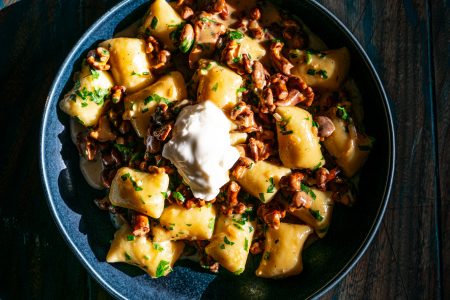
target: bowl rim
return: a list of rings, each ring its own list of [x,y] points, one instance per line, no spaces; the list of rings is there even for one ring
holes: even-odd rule
[[[356,265],[371,244],[380,226],[390,198],[395,170],[396,153],[395,138],[395,129],[393,119],[393,113],[390,107],[389,99],[385,91],[381,80],[374,66],[366,52],[362,46],[350,30],[329,10],[323,5],[314,0],[305,0],[313,7],[328,17],[340,30],[353,45],[361,55],[363,60],[370,72],[373,82],[381,96],[382,104],[386,118],[388,131],[387,140],[389,160],[388,165],[388,175],[385,182],[382,201],[377,213],[375,220],[361,245],[356,251],[349,261],[342,267],[340,271],[319,289],[308,298],[318,298],[322,296],[338,284]],[[75,255],[92,277],[114,297],[119,299],[126,299],[121,293],[112,286],[101,276],[96,271],[76,246],[65,229],[55,205],[51,191],[45,163],[45,149],[44,144],[50,109],[50,104],[53,104],[57,86],[64,69],[66,69],[73,57],[77,55],[78,49],[85,39],[95,31],[99,25],[122,8],[135,0],[123,0],[104,13],[98,20],[89,27],[72,48],[59,69],[52,84],[45,103],[44,112],[41,123],[39,152],[40,174],[48,206],[52,216],[62,236]]]

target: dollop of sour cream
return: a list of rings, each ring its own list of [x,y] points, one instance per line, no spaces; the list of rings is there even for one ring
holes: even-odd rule
[[[214,199],[219,193],[222,186],[229,181],[228,171],[238,159],[240,155],[237,149],[231,146],[229,132],[231,127],[231,123],[224,114],[223,111],[210,101],[206,101],[201,103],[183,108],[178,117],[175,124],[171,140],[164,146],[162,155],[173,163],[184,180],[190,187],[195,197],[208,201]]]

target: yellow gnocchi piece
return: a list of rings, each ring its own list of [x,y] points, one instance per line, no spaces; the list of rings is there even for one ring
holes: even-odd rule
[[[173,31],[177,29],[177,25],[181,25],[184,21],[172,7],[164,0],[155,0],[150,6],[150,8],[144,20],[141,30],[142,33],[146,33],[155,37],[161,41],[169,50],[174,50],[175,46],[170,36]]]
[[[240,215],[228,216],[221,214],[216,223],[214,233],[210,243],[205,249],[205,252],[215,260],[222,266],[231,272],[238,274],[242,273],[245,269],[246,262],[254,233],[255,222],[244,219]]]
[[[239,132],[231,132],[230,135],[230,141],[231,145],[235,146],[236,145],[245,143],[247,139],[248,135],[247,133]]]
[[[304,79],[309,86],[313,88],[319,88],[333,91],[338,90],[341,85],[346,78],[348,74],[350,66],[350,53],[346,47],[334,50],[326,50],[315,53],[307,52],[309,51],[296,50],[294,59],[291,54],[291,58],[294,64],[294,68],[292,70],[292,74],[296,75]]]
[[[132,93],[146,87],[154,81],[154,77],[150,70],[150,62],[145,51],[145,44],[144,40],[135,38],[123,38],[114,38],[103,42],[99,45],[109,50],[110,54],[109,64],[111,65],[111,71],[116,83],[125,87],[128,93]]]
[[[278,231],[270,227],[266,233],[265,248],[259,267],[256,271],[256,275],[259,277],[270,278],[282,278],[298,274],[303,270],[302,257],[302,252],[304,244],[307,238],[313,231],[311,227],[304,225],[281,223]]]
[[[165,276],[172,271],[172,267],[183,251],[184,243],[180,242],[167,241],[157,243],[144,236],[138,237],[132,235],[132,230],[129,225],[125,223],[121,227],[115,234],[106,258],[106,261],[110,263],[123,262],[129,264],[138,266],[154,278]]]
[[[328,230],[331,220],[333,209],[333,202],[331,198],[332,193],[327,191],[328,192],[323,192],[315,188],[310,188],[311,192],[308,194],[313,195],[313,199],[311,207],[308,209],[303,207],[298,209],[288,211],[292,214],[297,217],[304,222],[312,227],[320,238],[323,238],[326,234]]]
[[[237,93],[243,82],[242,77],[230,69],[220,65],[213,61],[201,59],[199,64],[200,66],[197,72],[199,83],[197,93],[197,101],[199,102],[209,100],[211,101],[219,107],[225,110],[229,110],[237,104]]]
[[[158,221],[158,225],[152,227],[153,241],[179,240],[209,240],[213,233],[216,216],[216,209],[214,205],[209,205],[187,209],[179,205],[174,204],[165,208],[161,216]]]
[[[364,164],[369,156],[372,143],[370,137],[362,136],[357,134],[354,128],[349,130],[347,124],[341,119],[335,116],[334,112],[332,117],[330,117],[335,127],[333,134],[324,140],[324,146],[331,155],[336,158],[336,162],[342,169],[347,177],[351,177],[355,175]],[[350,130],[354,131],[354,137],[350,134]]]
[[[259,161],[252,164],[246,169],[241,177],[237,179],[237,182],[250,194],[260,199],[261,202],[266,203],[272,200],[279,188],[279,182],[282,177],[291,173],[291,169],[265,161]]]
[[[138,171],[127,167],[123,167],[118,170],[112,182],[109,195],[109,199],[113,205],[131,209],[154,218],[159,218],[163,211],[165,198],[162,193],[167,192],[169,184],[169,176],[165,173],[151,174]]]
[[[187,98],[187,93],[185,83],[182,75],[179,71],[174,71],[162,77],[152,85],[136,93],[130,95],[125,98],[125,102],[126,114],[128,114],[132,125],[139,137],[145,137],[149,126],[151,117],[158,104],[162,101],[172,102],[181,100]]]
[[[266,56],[266,52],[265,48],[261,45],[260,41],[252,38],[244,34],[242,39],[239,40],[240,44],[239,52],[238,57],[242,57],[243,54],[247,54],[251,60],[258,60],[262,59]]]
[[[78,119],[85,127],[96,126],[103,110],[103,106],[105,99],[109,94],[111,89],[114,85],[114,81],[107,71],[91,70],[90,66],[84,61],[83,61],[80,73],[79,79],[70,92],[65,95],[63,99],[59,104],[61,110],[69,115]]]
[[[302,108],[290,106],[292,107],[277,107],[276,112],[281,116],[282,121],[278,122],[277,127],[277,133],[280,158],[284,166],[291,168],[304,168],[313,169],[322,166],[325,162],[322,154],[318,136],[316,132],[313,128],[313,119],[311,114]]]

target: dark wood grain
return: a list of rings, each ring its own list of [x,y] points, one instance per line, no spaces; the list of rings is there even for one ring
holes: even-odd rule
[[[432,75],[434,83],[435,108],[436,120],[435,125],[437,129],[437,143],[436,147],[439,155],[439,166],[437,173],[440,179],[439,185],[440,199],[440,212],[439,216],[441,221],[440,232],[442,266],[442,284],[444,288],[444,299],[450,299],[450,194],[448,193],[450,189],[450,152],[447,148],[450,142],[450,104],[449,100],[450,88],[450,78],[449,74],[450,62],[450,6],[448,0],[438,0],[436,1],[430,1],[432,21],[430,25],[434,67]]]
[[[429,19],[428,10],[426,1],[350,1],[340,2],[325,0],[321,2],[335,13],[352,31],[360,41],[378,70],[386,89],[396,116],[397,146],[396,174],[390,203],[378,237],[358,265],[338,287],[328,294],[328,298],[336,296],[340,298],[373,298],[378,299],[407,298],[431,299],[440,298],[440,288],[439,251],[436,235],[437,222],[434,216],[437,196],[435,172],[437,160],[434,150],[433,101],[432,96],[429,58],[430,54],[428,29]]]
[[[450,215],[448,190],[450,185],[450,155],[446,148],[450,138],[449,77],[449,13],[447,0],[427,1],[376,0],[345,1],[319,0],[344,22],[360,41],[377,68],[384,83],[396,115],[397,139],[397,171],[390,204],[380,230],[366,254],[344,280],[326,295],[325,299],[378,299],[409,298],[433,299],[450,296]],[[47,207],[39,178],[38,153],[39,126],[47,93],[56,71],[72,46],[85,30],[103,13],[119,1],[93,0],[67,1],[37,0],[24,0],[0,11],[0,35],[2,43],[0,59],[0,94],[3,98],[0,113],[0,126],[5,129],[0,149],[0,255],[0,299],[35,298],[105,299],[110,297],[89,276],[65,244],[54,224]],[[439,264],[442,260],[442,274]]]
[[[0,90],[5,102],[0,111],[0,126],[5,130],[0,152],[0,191],[1,195],[0,224],[1,255],[0,262],[0,299],[28,298],[35,299],[62,299],[68,297],[76,299],[87,299],[90,292],[88,287],[91,281],[78,261],[68,248],[58,231],[48,210],[40,181],[38,157],[39,129],[44,106],[49,89],[57,70],[70,49],[86,29],[109,7],[113,5],[113,1],[89,1],[96,5],[88,5],[84,2],[68,1],[22,1],[0,11],[0,32],[2,48],[0,58]]]

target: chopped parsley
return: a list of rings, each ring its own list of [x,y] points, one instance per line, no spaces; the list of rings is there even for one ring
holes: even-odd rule
[[[242,93],[248,90],[246,89],[248,88],[242,87],[241,87],[237,89],[237,93]]]
[[[245,238],[244,243],[244,250],[247,251],[248,251],[248,240],[249,239]]]
[[[194,40],[192,39],[184,39],[181,43],[179,47],[180,51],[183,53],[188,53],[191,48],[194,42]]]
[[[307,194],[309,194],[313,199],[314,200],[316,199],[316,195],[309,186],[305,185],[306,184],[301,183],[301,190]]]
[[[127,240],[130,241],[134,241],[135,240],[135,236],[133,235],[127,235]]]
[[[131,155],[133,152],[133,146],[131,145],[126,145],[114,143],[114,147],[120,152],[125,155]]]
[[[170,25],[167,26],[170,28],[175,28],[169,35],[170,39],[174,41],[178,41],[180,38],[182,30],[185,24],[185,22],[182,22],[182,23]]]
[[[172,270],[168,261],[162,260],[161,260],[158,265],[157,267],[156,274],[156,278],[158,278],[165,275],[166,272],[170,272]]]
[[[221,244],[220,247],[220,249],[223,249],[221,250],[225,249],[225,245],[223,244]]]
[[[88,91],[84,86],[82,90],[78,90],[74,93],[82,99],[82,107],[86,107],[87,105],[86,101],[89,99],[91,101],[95,103],[100,106],[104,104],[105,97],[106,98],[109,94],[109,89],[98,88],[94,88],[94,91]]]
[[[234,245],[235,243],[229,240],[228,240],[227,236],[224,236],[224,243],[228,245]]]
[[[155,93],[151,95],[144,99],[144,105],[148,105],[147,104],[154,101],[158,103],[163,102],[168,105],[170,104],[170,101],[166,98],[163,97]]]
[[[161,192],[162,196],[163,194],[164,199],[168,199],[168,193],[166,192]]]
[[[305,63],[307,64],[311,64],[312,62],[312,57],[311,53],[306,52]]]
[[[233,226],[242,231],[244,230],[241,225],[237,224],[238,223],[233,223]]]
[[[324,219],[322,215],[320,214],[319,210],[317,210],[309,209],[309,211],[314,218],[319,221],[322,221]]]
[[[217,82],[213,85],[212,90],[212,91],[216,92],[218,88],[218,82]]]
[[[241,55],[238,56],[232,59],[232,62],[236,64],[238,64],[241,60],[242,59]]]
[[[259,193],[259,198],[261,202],[265,202],[265,198],[264,193]]]
[[[321,167],[322,163],[323,162],[319,162],[312,170],[312,171],[316,171],[317,170]]]
[[[270,177],[269,179],[269,183],[270,183],[267,189],[267,193],[273,193],[275,188],[274,181],[273,177]]]
[[[133,154],[130,160],[131,163],[135,161],[143,158],[144,157],[144,153],[142,152],[137,152]]]
[[[215,219],[214,218],[210,218],[208,222],[208,228],[210,229],[214,229],[215,221]]]
[[[181,193],[176,191],[177,192],[173,192],[171,195],[173,196],[173,198],[179,201],[183,202],[185,201],[185,197]]]
[[[202,17],[199,19],[203,22],[207,22],[216,23],[218,22],[214,20],[209,18],[203,17]]]
[[[349,117],[346,109],[344,108],[346,107],[340,106],[338,104],[337,108],[336,115],[340,118],[345,121],[348,120]]]
[[[149,71],[145,71],[141,73],[138,73],[134,71],[130,74],[133,76],[139,76],[150,75],[150,72]]]
[[[317,122],[313,120],[312,122],[312,126],[318,128],[319,126]]]
[[[100,74],[97,70],[93,69],[90,70],[92,76],[93,76],[94,79],[98,79]]]
[[[233,274],[238,275],[242,274],[244,270],[244,268],[241,268],[237,270],[238,271],[233,272]]]
[[[228,37],[232,40],[238,40],[243,38],[244,36],[245,35],[241,32],[236,30],[233,30],[228,32]]]
[[[327,79],[328,77],[328,75],[326,70],[320,70],[316,73],[319,74],[322,79]]]
[[[306,53],[311,55],[315,54],[314,55],[320,56],[318,57],[323,58],[326,56],[327,56],[327,54],[320,51],[315,50],[311,49],[307,50],[306,49]]]
[[[264,261],[265,260],[269,260],[270,258],[270,252],[265,252],[263,256]]]
[[[150,28],[153,30],[155,30],[157,26],[158,22],[158,18],[155,16],[154,16],[151,21]]]
[[[164,249],[162,246],[157,243],[153,243],[153,248],[158,251],[163,251]]]
[[[130,174],[131,173],[128,173],[121,175],[121,179],[124,181],[128,180],[129,178],[135,191],[141,191],[143,190],[142,187],[138,186],[138,185],[135,180],[134,180]]]
[[[131,260],[132,259],[130,255],[126,252],[124,252],[124,253],[126,260]]]
[[[326,70],[322,70],[308,69],[307,72],[307,74],[312,76],[317,75],[318,75],[323,79],[327,79],[328,77],[327,71]]]
[[[283,135],[288,135],[293,134],[293,130],[287,130],[287,128],[286,128],[289,123],[291,119],[291,117],[290,117],[286,119],[282,117],[280,121],[277,122],[280,129],[280,133]]]

